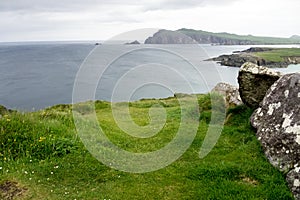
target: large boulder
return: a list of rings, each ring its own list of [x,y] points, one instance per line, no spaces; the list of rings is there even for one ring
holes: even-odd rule
[[[243,104],[239,93],[239,89],[236,87],[226,83],[218,83],[212,90],[211,92],[220,94],[225,97],[224,98],[224,99],[226,102],[226,106],[227,108],[233,106],[235,106]]]
[[[283,75],[279,80],[275,82],[267,92],[265,97],[261,103],[261,107],[256,110],[251,117],[251,125],[257,129],[257,136],[262,145],[264,152],[271,164],[280,170],[287,173],[287,181],[295,197],[300,200],[300,124],[300,73],[296,73],[292,74]]]
[[[254,109],[258,108],[260,103],[263,99],[267,91],[275,81],[276,81],[283,75],[279,72],[277,72],[265,67],[254,64],[249,62],[243,64],[239,72],[238,80],[239,86],[239,90],[241,97],[242,101],[248,106]]]

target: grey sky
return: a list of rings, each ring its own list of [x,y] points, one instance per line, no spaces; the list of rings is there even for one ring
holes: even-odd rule
[[[288,0],[276,2],[272,0],[158,0],[60,0],[2,0],[0,3],[0,42],[11,41],[57,40],[101,40],[108,39],[120,33],[142,28],[162,28],[174,30],[185,27],[216,32],[228,32],[240,34],[265,35],[288,37],[294,34],[300,34],[300,28],[299,24],[300,14],[300,4],[298,0]]]

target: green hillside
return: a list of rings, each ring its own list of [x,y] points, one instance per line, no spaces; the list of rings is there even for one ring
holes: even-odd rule
[[[129,109],[132,117],[136,124],[143,126],[150,123],[148,114],[150,106],[155,110],[159,108],[151,105],[158,104],[165,108],[167,116],[166,123],[162,130],[155,136],[145,139],[135,138],[124,133],[117,125],[112,115],[110,103],[99,101],[95,102],[96,113],[101,126],[109,139],[120,147],[132,152],[146,152],[160,149],[171,141],[179,126],[182,110],[186,110],[189,123],[200,123],[196,137],[189,149],[174,163],[157,171],[139,174],[130,173],[114,170],[97,161],[87,150],[79,138],[75,129],[70,105],[60,105],[47,109],[30,113],[8,112],[1,108],[0,129],[0,199],[31,199],[35,200],[46,199],[52,200],[79,199],[93,200],[97,199],[120,199],[124,200],[143,199],[260,199],[293,199],[285,181],[284,175],[270,165],[264,156],[254,131],[250,125],[249,120],[252,110],[243,106],[232,108],[227,112],[227,120],[221,136],[213,150],[203,159],[199,159],[199,152],[211,119],[211,106],[210,99],[215,98],[219,102],[216,108],[217,113],[222,111],[222,101],[220,97],[215,95],[197,95],[201,116],[198,115],[193,106],[180,107],[177,98],[172,98],[157,100],[145,100],[129,103]],[[89,102],[76,105],[81,114],[88,118],[92,116]],[[121,115],[126,111],[128,103],[114,104]],[[180,98],[187,103],[191,100],[189,96],[184,96]]]
[[[285,38],[269,37],[263,37],[248,35],[241,35],[226,33],[216,33],[198,30],[188,29],[179,29],[178,32],[185,34],[193,38],[194,39],[198,37],[200,38],[203,37],[215,37],[221,39],[237,41],[238,42],[239,40],[241,44],[291,44],[300,44],[300,38],[298,37]]]

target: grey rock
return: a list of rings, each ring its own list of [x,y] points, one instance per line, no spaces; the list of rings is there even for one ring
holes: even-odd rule
[[[218,83],[212,90],[211,92],[218,93],[224,96],[224,100],[226,101],[226,108],[228,108],[232,106],[235,106],[243,104],[239,93],[239,89],[236,87],[226,83]]]
[[[300,198],[300,175],[299,170],[300,172],[300,167],[296,166],[295,168],[288,173],[286,179],[289,187],[294,195],[295,199],[299,200]]]
[[[238,80],[239,86],[239,90],[242,101],[248,106],[254,109],[258,108],[260,103],[263,99],[267,91],[275,81],[276,81],[283,75],[279,72],[277,72],[265,67],[256,65],[256,64],[251,63],[247,62],[248,63],[243,64],[239,72]]]
[[[273,166],[284,172],[288,172],[287,177],[287,181],[295,197],[300,200],[300,184],[299,180],[300,162],[300,73],[295,73],[293,74],[288,74],[283,76],[270,87],[259,108],[255,110],[255,111],[251,117],[251,125],[257,129],[257,136],[263,148],[265,155]]]

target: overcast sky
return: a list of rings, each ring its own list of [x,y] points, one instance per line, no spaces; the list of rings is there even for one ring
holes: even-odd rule
[[[161,28],[175,30],[183,27],[216,32],[230,32],[230,33],[288,37],[295,34],[300,35],[300,4],[299,0],[286,0],[282,1],[268,0],[0,0],[0,42],[13,41],[32,41],[63,40],[107,40],[114,36],[127,31],[144,28]]]

